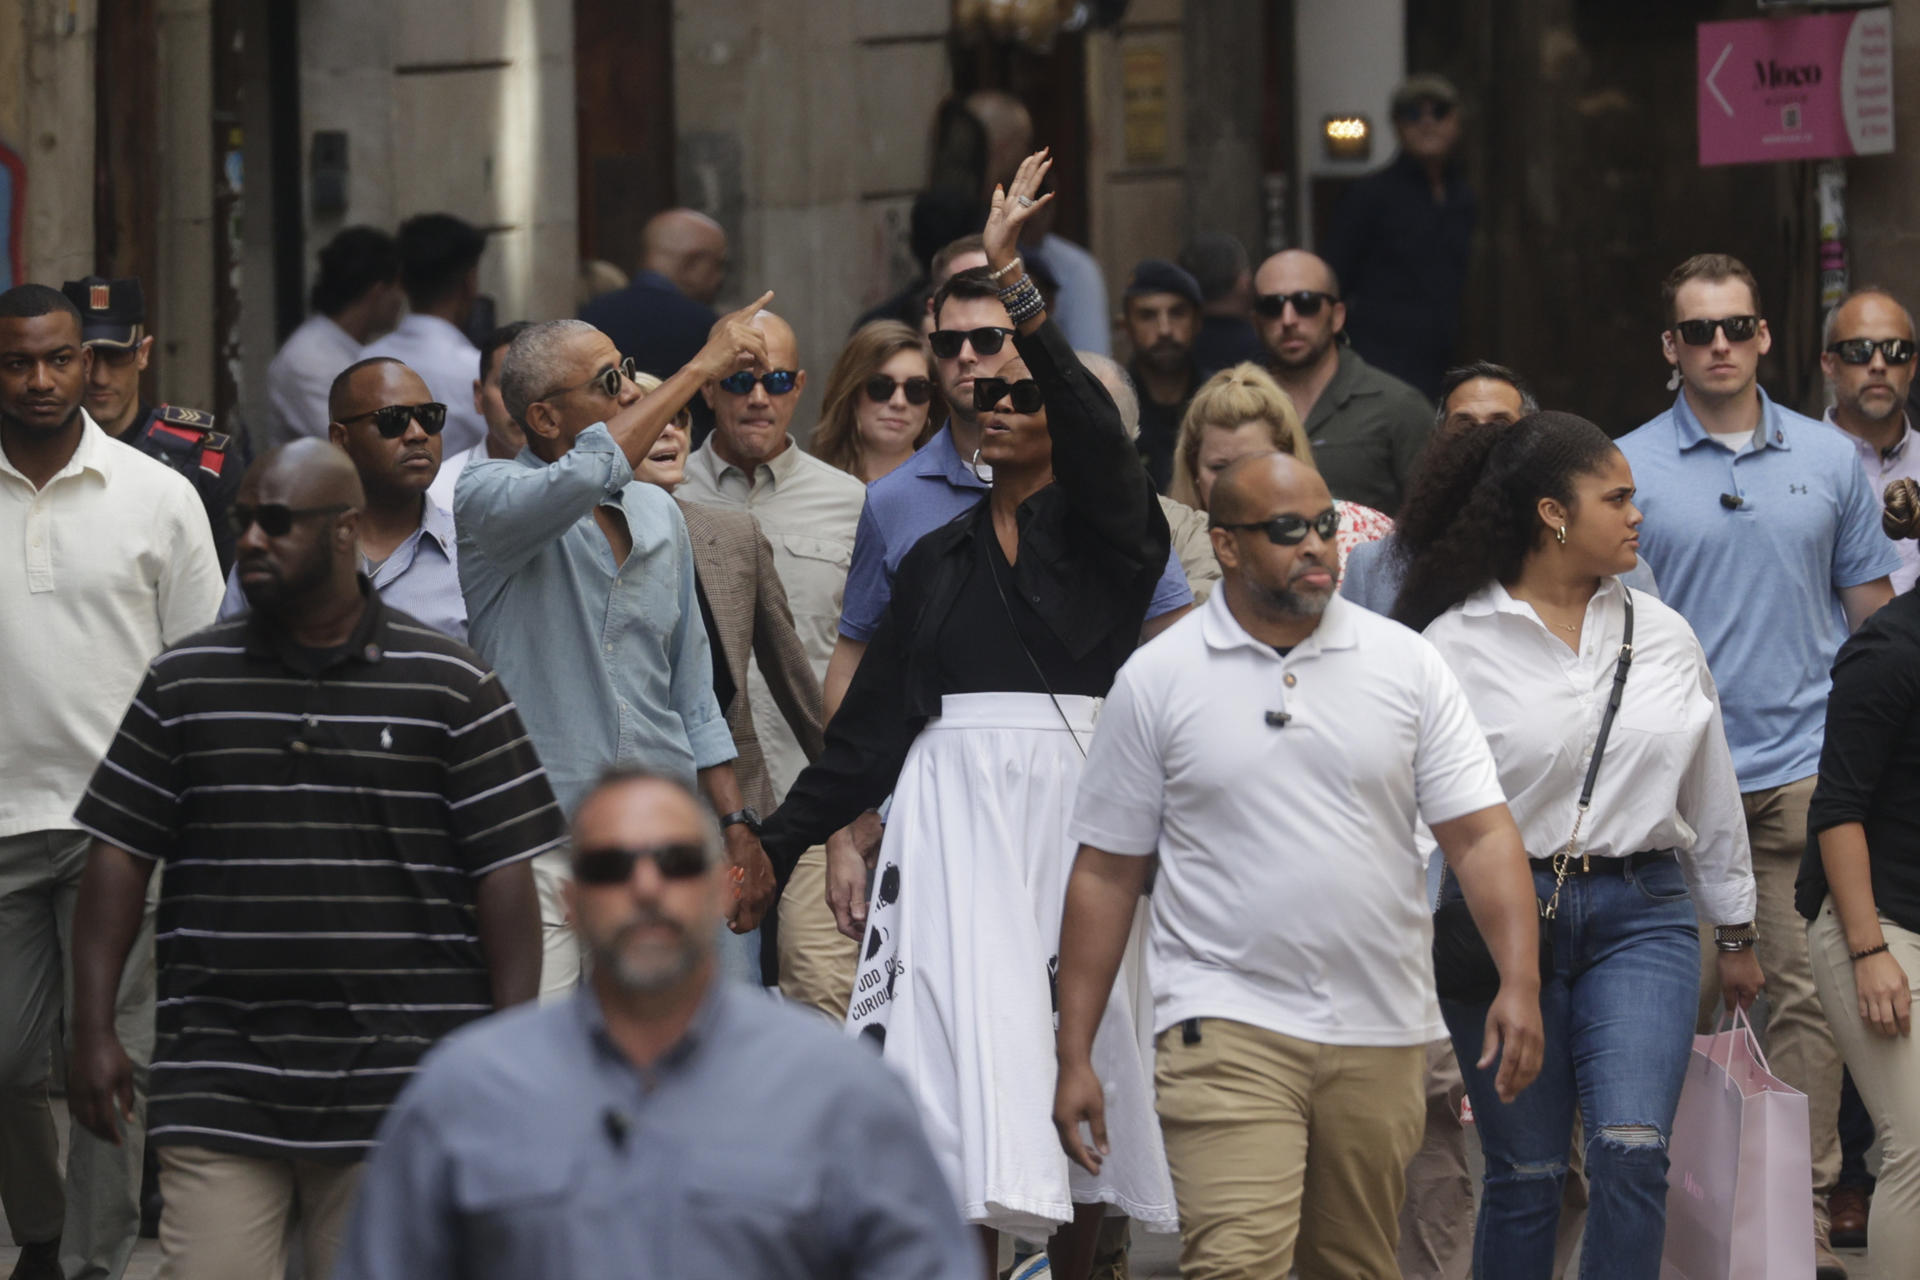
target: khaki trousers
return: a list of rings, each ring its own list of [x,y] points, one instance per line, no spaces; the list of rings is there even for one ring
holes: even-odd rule
[[[1406,1169],[1405,1199],[1398,1217],[1398,1266],[1403,1280],[1466,1280],[1470,1270],[1475,1210],[1464,1129],[1460,1117],[1466,1088],[1449,1039],[1426,1045],[1425,1116],[1421,1145]]]
[[[68,1163],[63,1183],[49,1093],[50,1055],[56,1026],[70,996],[72,923],[79,882],[92,837],[75,830],[50,830],[0,838],[0,1193],[13,1239],[20,1244],[62,1240],[61,1265],[73,1280],[116,1279],[124,1272],[138,1234],[140,1173],[144,1154],[147,1077],[154,1039],[153,905],[158,891],[158,874],[150,881],[147,911],[126,962],[116,1002],[116,1030],[135,1067],[135,1113],[119,1146],[101,1141],[75,1122],[70,1124]]]
[[[1237,1022],[1204,1018],[1195,1044],[1178,1025],[1157,1036],[1157,1104],[1181,1221],[1183,1276],[1188,1280],[1281,1280],[1296,1266],[1301,1280],[1395,1280],[1398,1216],[1408,1164],[1420,1144],[1425,1114],[1422,1084],[1427,1046],[1381,1047],[1324,1046]]]
[[[160,1186],[164,1207],[159,1233],[163,1259],[158,1275],[164,1280],[276,1280],[286,1272],[289,1219],[296,1211],[307,1280],[329,1278],[344,1236],[363,1164],[327,1164],[301,1159],[269,1159],[236,1155],[193,1146],[170,1145],[159,1147]]]
[[[778,903],[779,991],[791,1002],[819,1010],[837,1024],[846,1020],[858,964],[860,943],[840,934],[826,900],[826,862],[824,846],[815,846],[801,856]]]
[[[1880,1036],[1860,1017],[1853,965],[1843,929],[1830,898],[1807,930],[1820,999],[1860,1095],[1873,1118],[1882,1151],[1882,1167],[1873,1196],[1868,1228],[1869,1268],[1875,1276],[1913,1275],[1920,1270],[1920,1041],[1911,1034],[1890,1039]],[[1906,974],[1915,1005],[1920,1007],[1920,936],[1881,917],[1882,932],[1892,954]]]
[[[1805,921],[1794,908],[1794,887],[1807,841],[1807,811],[1816,780],[1812,777],[1743,795],[1757,889],[1758,956],[1765,978],[1769,1013],[1765,1030],[1769,1063],[1775,1076],[1808,1096],[1812,1165],[1813,1207],[1817,1240],[1823,1247],[1828,1237],[1827,1197],[1837,1182],[1841,1158],[1837,1127],[1842,1070],[1839,1052],[1815,988]],[[1710,1031],[1722,1008],[1712,925],[1702,921],[1702,995],[1699,1026]]]

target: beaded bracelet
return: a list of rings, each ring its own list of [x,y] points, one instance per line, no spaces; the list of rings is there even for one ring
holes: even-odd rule
[[[1890,950],[1890,944],[1884,941],[1877,946],[1857,951],[1850,952],[1850,959],[1856,962]]]
[[[1017,256],[999,270],[988,272],[988,278],[997,282],[1013,269],[1024,267],[1023,259]]]
[[[1029,275],[1024,275],[1012,285],[998,291],[999,298],[1008,311],[1009,317],[1016,326],[1041,313],[1045,308],[1044,299]]]

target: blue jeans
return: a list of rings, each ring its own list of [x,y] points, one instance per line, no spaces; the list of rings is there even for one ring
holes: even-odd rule
[[[1494,1090],[1495,1070],[1478,1070],[1487,1006],[1441,1002],[1486,1154],[1486,1169],[1474,1247],[1474,1275],[1482,1280],[1546,1280],[1552,1273],[1555,1237],[1576,1102],[1584,1123],[1585,1160],[1591,1198],[1581,1280],[1658,1280],[1664,1236],[1669,1140],[1692,1044],[1699,999],[1699,943],[1695,913],[1680,866],[1670,856],[1624,874],[1569,874],[1552,922],[1555,968],[1540,994],[1546,1046],[1540,1076],[1512,1104],[1501,1104]],[[1554,892],[1551,871],[1535,870],[1535,888],[1543,902]],[[1447,896],[1458,897],[1458,884],[1448,881]]]

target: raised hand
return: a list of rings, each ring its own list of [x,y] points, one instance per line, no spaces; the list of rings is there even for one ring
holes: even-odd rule
[[[1009,186],[1004,190],[997,184],[993,193],[989,218],[983,231],[983,241],[990,268],[998,271],[1018,257],[1018,245],[1023,225],[1053,198],[1053,193],[1036,196],[1051,166],[1050,148],[1043,148],[1024,159]]]
[[[720,318],[710,330],[708,341],[694,361],[704,374],[706,381],[717,381],[740,369],[751,368],[766,361],[765,335],[751,323],[753,319],[775,296],[770,289],[753,303]]]

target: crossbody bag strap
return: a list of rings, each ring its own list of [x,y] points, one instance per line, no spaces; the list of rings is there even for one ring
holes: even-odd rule
[[[1556,913],[1559,894],[1569,870],[1596,784],[1598,774],[1612,726],[1622,703],[1625,684],[1633,658],[1634,611],[1631,598],[1632,590],[1622,585],[1624,614],[1622,643],[1616,662],[1610,694],[1601,721],[1578,801],[1574,826],[1566,847],[1553,858],[1556,880],[1553,894],[1540,910],[1543,918],[1552,919]]]

